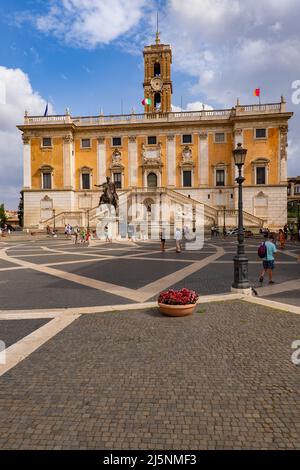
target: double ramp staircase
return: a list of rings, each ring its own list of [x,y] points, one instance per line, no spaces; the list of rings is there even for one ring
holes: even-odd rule
[[[204,215],[204,224],[206,228],[216,225],[224,226],[224,214],[226,227],[237,227],[238,223],[238,210],[232,209],[220,209],[198,201],[189,196],[184,195],[170,188],[155,188],[135,188],[130,190],[119,192],[119,201],[121,205],[125,197],[130,204],[134,196],[138,195],[145,199],[150,198],[154,200],[158,197],[164,196],[164,200],[174,204],[175,203],[182,206],[182,210],[187,205],[191,205],[195,210],[200,209]],[[48,226],[60,229],[64,228],[66,224],[82,226],[89,226],[92,228],[96,227],[97,221],[98,205],[90,209],[86,209],[75,211],[63,211],[48,219],[40,222],[39,229],[43,230]],[[244,226],[248,228],[263,228],[264,220],[250,213],[243,211]]]

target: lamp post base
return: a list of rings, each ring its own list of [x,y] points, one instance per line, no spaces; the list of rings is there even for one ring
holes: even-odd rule
[[[243,254],[239,254],[235,256],[234,261],[234,281],[232,285],[232,289],[246,290],[251,288],[248,278],[248,261],[247,257]]]
[[[249,288],[242,289],[231,287],[231,292],[233,293],[240,294],[248,296],[252,296],[252,289],[251,287]]]

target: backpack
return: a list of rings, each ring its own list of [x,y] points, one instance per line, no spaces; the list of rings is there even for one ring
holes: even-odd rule
[[[258,255],[260,258],[264,258],[265,257],[267,253],[267,249],[265,243],[264,241],[263,244],[262,242],[258,249]]]

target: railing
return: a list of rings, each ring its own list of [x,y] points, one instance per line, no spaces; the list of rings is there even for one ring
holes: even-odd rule
[[[263,227],[264,221],[264,220],[258,217],[253,214],[243,211],[243,216],[245,220],[245,223],[247,220],[252,222],[256,226]],[[225,212],[225,219],[231,217],[236,217],[236,222],[238,218],[238,210],[236,209],[226,209]],[[222,209],[218,210],[218,214],[219,218],[223,220],[224,216],[224,211],[225,210]],[[247,225],[246,223],[244,224]]]
[[[79,126],[99,126],[119,124],[144,123],[155,122],[167,122],[186,121],[217,120],[219,119],[226,120],[236,116],[250,114],[257,114],[280,113],[286,111],[286,102],[268,104],[248,105],[243,106],[239,105],[232,109],[216,110],[203,110],[187,112],[186,111],[165,113],[159,112],[153,113],[137,114],[133,113],[125,115],[114,115],[84,116],[72,117],[68,114],[64,115],[44,116],[30,116],[26,115],[24,119],[24,124],[35,125],[57,124],[70,123]]]

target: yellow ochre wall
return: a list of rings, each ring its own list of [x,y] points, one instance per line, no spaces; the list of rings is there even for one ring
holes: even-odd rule
[[[251,162],[259,158],[270,159],[268,184],[279,184],[279,128],[268,128],[268,140],[258,140],[254,138],[254,129],[247,129],[243,130],[244,147],[248,149],[244,172],[246,180],[245,184],[253,184],[252,166]],[[32,189],[41,189],[41,178],[40,167],[47,164],[54,168],[53,181],[53,189],[63,189],[63,137],[53,137],[53,149],[41,149],[41,137],[31,138]],[[228,164],[227,179],[227,185],[233,185],[232,168],[233,135],[229,132],[226,133],[226,143],[214,143],[214,133],[208,132],[209,186],[215,186],[213,167],[219,163]],[[91,149],[80,149],[81,138],[75,136],[74,140],[75,152],[75,189],[80,191],[80,168],[86,166],[93,169],[93,183],[95,185],[98,171],[97,164],[97,138],[91,138]],[[193,160],[195,164],[194,171],[194,187],[199,187],[198,170],[202,157],[199,153],[199,134],[193,133],[193,144],[187,144],[192,151]],[[182,152],[186,144],[182,144],[181,139],[182,132],[176,136],[176,186],[181,188],[181,172]],[[162,186],[167,186],[167,136],[157,134],[157,141],[161,143],[162,151]],[[128,137],[122,137],[122,145],[119,149],[122,155],[122,163],[124,167],[124,188],[128,187],[129,166],[128,153]],[[147,144],[147,138],[145,134],[137,137],[138,165],[138,186],[143,187],[142,150],[142,143]],[[105,142],[107,175],[110,175],[110,169],[112,161],[112,154],[115,148],[111,146],[111,137],[106,137]]]
[[[53,148],[49,149],[41,149],[41,138],[31,138],[31,156],[32,188],[35,189],[41,189],[41,175],[40,168],[44,165],[48,165],[54,168],[53,181],[53,189],[59,189],[63,188],[63,142],[62,138],[55,138],[55,136],[52,140]]]
[[[252,167],[251,162],[252,162],[259,158],[265,158],[270,160],[269,169],[269,179],[268,184],[278,184],[279,180],[279,170],[278,172],[279,164],[278,160],[279,154],[279,128],[268,128],[268,139],[262,140],[254,139],[254,129],[248,129],[244,130],[244,147],[248,150],[245,163],[244,174],[246,179],[245,184],[253,184],[252,177]]]
[[[209,166],[209,186],[215,186],[214,166],[220,163],[228,164],[227,181],[227,185],[232,185],[232,175],[230,170],[232,163],[232,148],[233,150],[232,135],[229,133],[225,133],[226,137],[224,138],[226,139],[225,143],[214,143],[214,134],[209,132],[208,139],[208,144]],[[201,154],[200,157],[201,160]]]
[[[97,168],[97,139],[91,139],[91,149],[80,149],[81,142],[81,138],[75,138],[74,142],[75,146],[75,189],[80,191],[80,169],[85,166],[93,169],[93,184],[97,183],[96,182]]]

